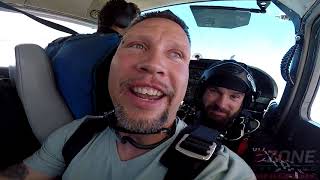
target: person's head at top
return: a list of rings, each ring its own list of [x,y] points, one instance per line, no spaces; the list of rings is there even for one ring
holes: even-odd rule
[[[234,120],[239,114],[243,108],[248,106],[252,100],[254,94],[256,90],[255,84],[251,74],[246,64],[238,62],[234,60],[226,60],[219,63],[213,65],[206,69],[200,79],[201,86],[200,95],[199,99],[201,100],[200,105],[202,109],[204,116],[203,123],[210,127],[222,130],[229,127],[233,122]]]
[[[164,128],[170,128],[173,124],[176,118],[176,114],[180,104],[184,97],[186,92],[188,82],[190,55],[190,40],[187,26],[183,21],[169,11],[147,13],[141,16],[137,19],[128,27],[116,52],[111,62],[109,76],[108,84],[110,96],[114,105],[118,126],[133,132],[146,133],[154,133]],[[163,137],[163,133],[159,133],[160,137]]]
[[[129,26],[133,19],[140,15],[140,10],[136,4],[129,2],[124,1],[126,0],[111,0],[106,2],[106,3],[100,11],[98,17],[98,27],[97,32],[100,33],[109,33],[111,29],[121,34],[123,34],[125,29]]]

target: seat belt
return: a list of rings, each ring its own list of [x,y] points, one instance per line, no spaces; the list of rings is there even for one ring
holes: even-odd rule
[[[202,125],[192,126],[187,127],[181,131],[175,140],[161,158],[160,161],[163,165],[167,167],[168,170],[164,180],[169,180],[180,179],[189,180],[193,179],[201,173],[207,166],[216,156],[221,147],[220,134],[217,130],[213,129],[207,127]]]
[[[168,170],[165,178],[166,180],[177,179],[194,179],[215,157],[221,146],[219,133],[217,130],[211,129],[201,125],[196,126],[189,126],[182,130],[166,152],[161,158],[160,161]],[[81,150],[97,133],[101,132],[108,127],[111,119],[109,117],[113,115],[113,110],[103,116],[89,116],[79,127],[67,141],[62,150],[62,152],[65,162],[66,169],[72,160]]]
[[[73,35],[78,34],[77,32],[69,28],[59,24],[46,20],[31,14],[27,12],[16,8],[12,6],[1,1],[0,2],[0,7],[6,9],[17,12],[21,13],[38,22],[42,24],[57,30],[60,31]]]

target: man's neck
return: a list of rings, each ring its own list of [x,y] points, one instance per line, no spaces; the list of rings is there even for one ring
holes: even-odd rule
[[[125,143],[123,143],[119,141],[117,141],[117,148],[119,156],[122,161],[133,159],[149,151],[151,149],[142,149],[134,147],[133,145],[127,142]],[[167,134],[163,133],[153,134],[143,135],[131,134],[119,132],[119,136],[122,137],[126,136],[131,138],[137,143],[141,145],[147,145],[154,144],[159,142],[168,136]]]

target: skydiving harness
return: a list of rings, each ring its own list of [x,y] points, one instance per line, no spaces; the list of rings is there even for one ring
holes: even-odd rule
[[[167,180],[174,179],[194,179],[216,156],[221,147],[220,137],[218,131],[201,125],[196,126],[189,126],[183,129],[177,136],[174,141],[163,155],[159,161],[168,169],[165,179]],[[97,134],[109,127],[113,129],[117,132],[126,132],[136,134],[145,134],[147,133],[133,132],[129,131],[123,128],[117,127],[115,124],[115,118],[114,111],[111,111],[102,116],[88,116],[66,142],[62,150],[62,154],[64,158],[66,167],[70,164],[72,160],[91,139]],[[136,142],[131,138],[126,136],[119,137],[122,144],[128,142],[136,148],[145,149],[153,149],[174,135],[176,130],[177,120],[172,129],[164,128],[148,134],[163,133],[167,133],[167,137],[159,142],[149,145],[143,145]]]
[[[260,127],[260,123],[258,119],[253,118],[251,114],[248,110],[244,109],[238,117],[229,122],[226,126],[227,128],[220,130],[220,135],[222,139],[222,140],[229,141],[237,141],[246,136],[254,132]],[[187,124],[201,124],[201,122],[193,121],[202,119],[202,115],[200,110],[196,110],[198,109],[192,105],[186,104],[182,104],[182,106],[180,106],[180,110],[178,111],[179,117],[181,117],[183,121],[187,122]],[[253,122],[256,125],[252,125]]]
[[[248,149],[249,145],[249,143],[250,135],[254,132],[260,127],[260,123],[257,119],[253,118],[250,114],[246,113],[242,114],[242,115],[234,120],[231,125],[223,132],[221,133],[223,144],[226,144],[229,148],[235,152],[240,156],[244,156]]]
[[[223,144],[231,145],[232,146],[227,146],[230,148],[239,155],[241,156],[245,154],[247,152],[249,144],[250,135],[254,132],[260,127],[260,123],[258,119],[253,118],[251,113],[248,110],[244,109],[239,116],[232,121],[227,125],[225,129],[219,131],[220,133],[220,140],[221,140]],[[189,124],[201,124],[201,122],[194,122],[194,120],[197,120],[202,119],[201,111],[197,111],[195,107],[191,105],[187,104],[183,104],[180,108],[179,112],[178,110],[179,117],[181,117],[183,121],[187,122]]]
[[[242,116],[238,118],[238,121],[240,122],[235,123],[221,134],[223,139],[227,140],[228,141],[237,141],[246,136],[252,133],[257,130],[260,126],[260,122],[256,119]],[[230,134],[235,130],[236,127],[238,130],[238,134],[236,135],[231,136]],[[250,122],[252,122],[256,123],[256,126],[252,128],[253,127],[247,127],[250,126]]]

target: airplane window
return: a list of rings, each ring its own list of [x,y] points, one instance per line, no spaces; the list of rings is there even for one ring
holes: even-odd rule
[[[232,58],[258,68],[266,72],[275,79],[278,86],[278,96],[276,100],[278,102],[281,98],[286,82],[282,79],[280,71],[280,63],[282,58],[287,51],[295,42],[294,25],[283,12],[278,7],[271,3],[267,9],[267,13],[251,13],[248,20],[249,14],[234,13],[225,11],[215,12],[208,10],[198,13],[200,19],[196,20],[197,8],[190,8],[190,4],[170,6],[165,8],[155,9],[149,11],[169,9],[185,21],[188,25],[191,38],[191,49],[194,60],[197,56],[206,59],[214,59],[223,60]],[[244,8],[250,8],[259,9],[255,1],[213,1],[211,2],[193,3],[191,5],[212,6],[226,6]],[[238,18],[236,22],[228,21],[234,16],[234,19]],[[205,16],[207,13],[215,13],[210,15]],[[224,18],[227,16],[231,18]]]
[[[320,110],[319,112],[320,106],[320,95],[319,90],[318,90],[315,98],[311,107],[311,115],[310,113],[311,120],[312,120],[319,124],[320,126]]]
[[[278,86],[278,96],[276,101],[280,101],[286,82],[282,79],[280,71],[280,63],[282,58],[287,51],[295,42],[294,28],[293,24],[280,9],[271,3],[267,9],[267,13],[231,14],[227,12],[221,11],[213,16],[218,18],[210,19],[216,23],[206,24],[206,20],[201,21],[195,20],[197,9],[191,9],[189,4],[170,6],[162,9],[169,9],[184,20],[188,25],[192,43],[191,48],[192,58],[196,59],[197,56],[205,59],[216,59],[220,60],[233,58],[234,59],[259,68],[266,72],[275,79]],[[8,66],[14,63],[14,46],[23,43],[34,43],[44,47],[53,40],[59,37],[68,36],[69,34],[60,32],[45,26],[25,16],[20,14],[0,11],[0,16],[5,18],[0,18],[0,23],[2,28],[0,36],[0,66]],[[190,5],[225,6],[244,8],[250,8],[259,9],[255,1],[213,1],[211,2],[194,3]],[[57,22],[81,33],[91,33],[97,30],[93,27],[87,26],[63,21]],[[239,15],[237,21],[223,21],[220,17],[233,16]],[[149,11],[160,10],[154,9]]]
[[[0,11],[0,23],[1,27],[0,40],[0,67],[6,67],[15,63],[14,47],[18,44],[27,43],[32,43],[37,44],[44,48],[46,47],[48,43],[59,37],[68,36],[69,34],[58,31],[46,26],[39,23],[21,14],[4,11]],[[92,26],[73,23],[61,20],[57,20],[45,18],[70,28],[80,33],[91,33],[96,31],[95,26],[91,25]]]

